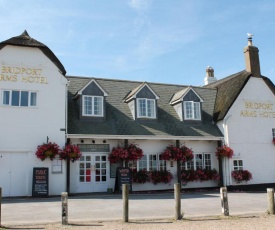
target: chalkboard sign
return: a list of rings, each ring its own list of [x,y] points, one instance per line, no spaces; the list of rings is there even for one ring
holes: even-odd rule
[[[34,197],[44,197],[48,196],[48,187],[49,182],[48,178],[49,172],[48,168],[33,168],[33,178],[32,195]]]
[[[122,191],[122,184],[128,184],[129,186],[129,191],[132,191],[132,184],[131,169],[128,167],[118,167],[116,171],[116,186],[115,191]]]

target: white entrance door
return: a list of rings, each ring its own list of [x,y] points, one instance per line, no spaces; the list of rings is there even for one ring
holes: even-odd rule
[[[108,154],[96,153],[86,153],[81,156],[80,161],[78,161],[78,192],[106,192],[107,190],[107,177],[109,170],[108,166],[107,161]]]
[[[28,194],[28,171],[27,173],[28,165],[28,154],[26,153],[0,153],[0,187],[2,187],[2,192],[4,197],[17,196],[27,196]]]

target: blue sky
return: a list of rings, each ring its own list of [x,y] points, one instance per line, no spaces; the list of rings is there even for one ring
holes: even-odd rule
[[[132,0],[80,0],[76,1],[64,0],[53,1],[31,0],[26,1],[14,0],[0,0],[0,40],[2,41],[21,34],[26,29],[30,36],[48,46],[56,55],[63,64],[68,75],[95,77],[190,85],[204,85],[205,70],[208,65],[212,66],[218,79],[222,78],[245,69],[243,49],[247,44],[247,32],[254,34],[253,43],[260,51],[261,73],[275,82],[275,18],[275,1],[271,0],[252,1],[248,0]]]

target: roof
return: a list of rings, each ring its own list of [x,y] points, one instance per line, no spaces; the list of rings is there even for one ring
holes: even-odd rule
[[[201,102],[203,102],[203,100],[197,93],[193,88],[194,87],[188,86],[190,87],[185,88],[174,94],[170,102],[170,104],[173,104],[181,100],[182,101],[184,96],[191,90],[197,95]]]
[[[248,72],[245,70],[232,75],[212,83],[205,86],[203,87],[208,88],[216,88],[217,90],[217,96],[215,104],[214,113],[213,115],[214,121],[218,121],[224,119],[225,116],[235,101],[242,90],[246,84],[248,80],[252,75],[252,73]]]
[[[64,67],[59,60],[55,55],[47,46],[40,42],[30,37],[26,30],[20,35],[15,37],[13,37],[0,43],[0,50],[6,46],[7,45],[17,46],[30,47],[38,48],[54,63],[64,76],[66,73],[66,71]]]
[[[143,84],[140,82],[95,78],[96,81],[107,91],[109,95],[106,99],[106,117],[104,121],[94,122],[83,119],[79,119],[79,107],[77,101],[72,98],[77,91],[85,86],[92,78],[66,76],[70,82],[68,90],[68,134],[97,135],[126,135],[163,137],[164,136],[178,136],[207,137],[211,138],[216,137],[223,137],[217,126],[212,121],[212,117],[216,95],[216,89],[209,89],[201,87],[194,87],[196,91],[205,99],[202,105],[202,114],[203,122],[181,121],[173,107],[169,103],[172,95],[184,88],[188,88],[188,86],[167,84],[152,83],[148,83],[153,91],[160,97],[157,103],[158,108],[157,112],[158,116],[158,120],[134,120],[129,107],[124,101],[126,95],[131,91]]]

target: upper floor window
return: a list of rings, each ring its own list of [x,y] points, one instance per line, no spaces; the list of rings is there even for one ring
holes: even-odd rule
[[[201,119],[200,102],[186,101],[184,101],[184,117],[185,119],[194,120],[199,120]]]
[[[82,114],[85,116],[103,116],[103,97],[101,96],[91,96],[83,95],[83,107]]]
[[[137,100],[138,108],[138,117],[156,118],[156,112],[155,103],[155,99],[138,98]]]
[[[37,92],[28,91],[10,90],[4,90],[3,93],[3,99],[2,104],[6,106],[12,106],[29,107],[33,107],[37,106]]]

